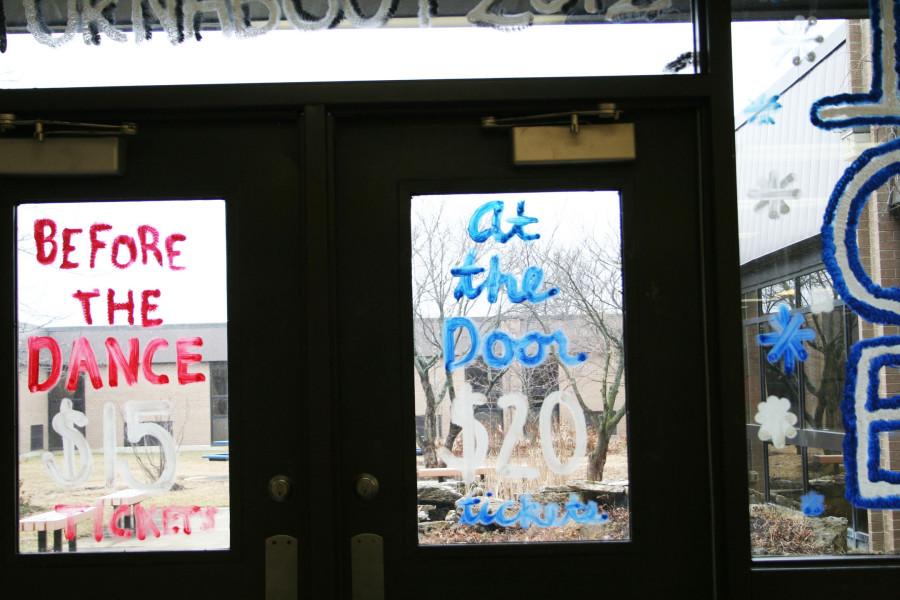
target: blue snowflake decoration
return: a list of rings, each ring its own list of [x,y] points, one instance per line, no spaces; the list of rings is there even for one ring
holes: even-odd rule
[[[825,511],[824,496],[816,491],[811,491],[800,497],[802,513],[809,517],[817,517],[822,515]]]
[[[806,361],[808,354],[802,343],[816,338],[815,332],[803,327],[804,319],[801,314],[791,314],[790,308],[785,304],[779,304],[778,312],[768,320],[773,331],[769,333],[758,334],[757,341],[762,346],[773,346],[767,355],[768,362],[773,365],[783,358],[784,366],[784,372],[788,375],[792,375],[798,362]]]
[[[780,95],[774,95],[767,98],[763,94],[744,109],[744,114],[748,115],[747,120],[747,124],[774,125],[775,121],[773,117],[774,113],[781,109],[782,105],[778,102]]]

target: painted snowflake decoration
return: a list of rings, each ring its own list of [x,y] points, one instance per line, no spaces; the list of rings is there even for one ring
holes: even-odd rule
[[[801,505],[801,509],[804,515],[811,517],[817,517],[822,515],[825,511],[824,496],[816,491],[811,491],[800,497]]]
[[[774,447],[778,449],[784,448],[786,438],[793,438],[798,434],[795,426],[798,417],[790,411],[790,403],[788,399],[775,396],[769,396],[766,401],[760,403],[754,419],[760,426],[758,433],[758,437],[762,442],[771,441]]]
[[[780,95],[775,95],[768,97],[762,95],[747,106],[743,111],[745,115],[748,115],[747,120],[747,124],[771,125],[775,125],[774,113],[781,109],[782,105],[778,102]]]
[[[677,73],[685,69],[689,66],[694,63],[695,57],[694,52],[686,52],[681,54],[672,61],[667,64],[664,68],[665,71],[671,73]]]
[[[768,319],[773,332],[757,335],[757,341],[762,346],[773,346],[767,355],[767,359],[770,364],[774,364],[783,359],[785,375],[792,375],[798,362],[806,361],[808,354],[802,342],[814,340],[816,336],[814,331],[803,327],[804,319],[801,314],[792,314],[790,308],[784,303],[778,305],[778,312]]]
[[[814,314],[823,314],[832,312],[835,307],[835,298],[831,289],[819,288],[813,288],[810,293],[810,297],[809,305],[810,311]]]
[[[780,179],[776,171],[771,171],[767,178],[760,178],[757,187],[748,191],[748,198],[759,200],[753,208],[757,213],[768,206],[768,215],[770,219],[778,219],[781,215],[786,215],[791,211],[786,199],[794,199],[800,196],[801,189],[792,186],[796,176],[793,172]]]
[[[774,40],[776,45],[787,46],[787,48],[776,61],[776,65],[780,64],[790,54],[792,65],[799,66],[805,61],[812,63],[817,59],[815,48],[824,41],[824,36],[811,31],[819,25],[815,16],[806,17],[798,14],[787,28],[779,27],[779,36]]]

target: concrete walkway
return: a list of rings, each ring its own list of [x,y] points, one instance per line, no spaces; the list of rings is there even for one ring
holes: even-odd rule
[[[144,541],[133,537],[127,538],[112,537],[109,532],[105,530],[105,537],[98,543],[91,537],[78,537],[78,552],[130,552],[153,551],[210,550],[228,550],[230,541],[230,508],[220,507],[215,516],[215,527],[210,529],[202,529],[201,524],[204,520],[198,515],[191,519],[191,534],[179,533],[163,533],[157,538],[150,535]]]

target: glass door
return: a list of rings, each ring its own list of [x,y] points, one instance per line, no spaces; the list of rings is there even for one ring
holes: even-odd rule
[[[304,297],[301,258],[300,130],[296,114],[258,116],[252,120],[136,117],[137,135],[123,141],[122,174],[109,176],[4,178],[1,192],[5,208],[0,234],[15,254],[4,274],[4,310],[15,319],[5,327],[6,347],[15,343],[16,379],[4,370],[3,388],[10,393],[8,439],[17,430],[15,456],[4,459],[5,482],[18,481],[16,519],[4,525],[12,577],[38,597],[87,597],[119,590],[130,597],[173,596],[263,597],[266,557],[280,555],[270,544],[302,540],[299,528],[307,495],[302,480],[306,419],[300,399],[305,382]],[[48,135],[40,151],[51,152],[58,140]],[[83,156],[62,156],[74,164]]]
[[[711,597],[713,568],[704,357],[704,283],[702,278],[697,113],[692,109],[634,110],[625,107],[618,126],[633,124],[635,158],[613,162],[522,161],[520,138],[538,135],[537,147],[555,144],[536,130],[483,127],[484,113],[461,111],[450,116],[335,112],[330,122],[334,152],[334,199],[336,358],[335,424],[340,446],[341,520],[337,526],[347,598],[382,588],[388,597],[456,598],[469,583],[491,597],[530,597],[562,590],[645,597],[677,590],[692,598]],[[542,106],[486,121],[492,125],[505,123],[501,117],[560,112],[558,106]],[[561,135],[578,140],[577,127],[566,124]]]
[[[595,126],[567,118],[561,146],[534,131],[482,126],[483,110],[405,113],[309,108],[305,115],[256,115],[246,120],[139,119],[122,177],[5,178],[1,194],[9,209],[0,230],[17,254],[4,288],[7,314],[16,315],[17,380],[5,375],[6,389],[15,389],[16,455],[2,464],[7,481],[19,480],[13,546],[6,551],[16,579],[42,595],[125,588],[133,598],[168,596],[394,598],[456,598],[468,583],[498,599],[564,591],[642,596],[677,590],[692,598],[712,597],[714,565],[704,306],[702,203],[697,108],[639,109],[624,105],[618,121]],[[512,151],[581,146],[589,131],[602,131],[592,159],[512,158]],[[561,112],[572,107],[545,103],[494,118]]]

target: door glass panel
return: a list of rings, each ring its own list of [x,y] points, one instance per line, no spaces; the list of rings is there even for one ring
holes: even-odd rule
[[[791,7],[732,0],[740,266],[743,290],[749,507],[753,556],[762,557],[888,554],[900,552],[900,529],[893,524],[900,501],[900,439],[896,434],[900,393],[898,326],[900,203],[895,107],[881,107],[879,98],[896,98],[896,49],[891,38],[897,5],[891,0],[840,3],[842,8],[821,9],[818,1],[791,3]]]
[[[19,551],[25,553],[49,551],[138,551],[227,549],[229,545],[229,494],[225,202],[220,200],[149,202],[85,202],[62,204],[24,204],[17,207],[17,254]]]
[[[0,70],[0,88],[38,88],[225,83],[354,81],[627,75],[693,73],[694,32],[690,0],[588,0],[567,3],[561,0],[350,0],[266,0],[189,3],[179,17],[180,2],[121,1],[102,11],[67,0],[35,0],[31,2],[7,2],[5,31],[10,31]]]
[[[620,205],[619,193],[602,191],[415,196],[411,203],[412,279],[419,542],[423,545],[463,543],[613,540],[629,539],[628,469]]]

